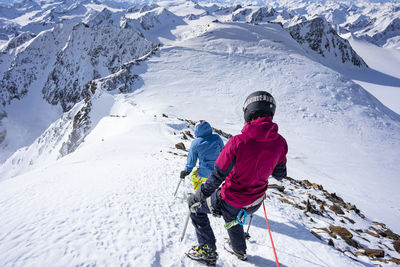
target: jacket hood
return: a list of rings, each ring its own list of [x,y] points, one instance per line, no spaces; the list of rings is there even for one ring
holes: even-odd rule
[[[263,117],[256,120],[250,122],[246,124],[242,130],[242,133],[251,139],[261,142],[273,140],[277,138],[278,138],[278,125],[272,122],[272,118],[268,117]]]
[[[196,137],[205,137],[212,134],[212,129],[209,123],[205,121],[201,121],[197,126],[194,133]]]

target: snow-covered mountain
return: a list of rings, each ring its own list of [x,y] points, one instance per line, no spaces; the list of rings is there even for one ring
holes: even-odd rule
[[[330,23],[335,26],[336,31],[341,34],[349,33],[359,38],[363,38],[380,46],[398,48],[400,47],[398,36],[400,32],[399,22],[400,10],[398,1],[334,1],[330,0],[312,1],[289,0],[285,1],[267,1],[272,5],[276,7],[283,8],[294,15],[303,16],[308,20],[317,16],[322,16]]]
[[[106,9],[87,21],[87,23],[80,23],[74,26],[63,49],[57,53],[55,66],[49,75],[43,89],[43,95],[48,102],[54,105],[60,103],[64,111],[68,111],[73,105],[83,99],[84,92],[83,88],[85,84],[94,79],[107,76],[117,71],[119,67],[126,63],[141,57],[150,52],[153,48],[153,44],[143,37],[141,33],[134,29],[129,27],[119,27],[120,16],[115,15],[110,11]]]
[[[121,17],[125,14],[113,9],[106,9],[103,5],[101,11],[86,12],[87,16],[81,18],[81,12],[62,23],[56,23],[60,20],[52,21],[54,27],[36,34],[29,32],[24,32],[10,39],[0,50],[0,60],[1,64],[0,83],[2,89],[0,93],[0,101],[4,107],[2,117],[11,123],[2,123],[2,146],[5,150],[0,157],[3,161],[20,147],[31,144],[61,113],[53,108],[45,106],[45,109],[54,109],[49,113],[54,115],[47,118],[46,114],[26,113],[22,119],[20,114],[12,115],[14,108],[8,107],[14,99],[26,99],[27,103],[33,110],[37,109],[37,102],[27,101],[26,94],[36,94],[35,98],[39,101],[45,100],[52,105],[58,105],[65,113],[84,98],[84,85],[92,80],[107,76],[117,72],[126,65],[142,57],[157,48],[158,44],[154,44],[145,38],[139,30],[121,23]],[[61,14],[65,7],[68,13],[72,8],[68,2],[63,2],[57,6],[52,5],[52,11],[57,10]],[[129,75],[125,86],[121,84],[118,90],[127,92],[134,82]],[[36,126],[37,130],[27,129],[25,121],[44,121]],[[87,7],[92,7],[94,3],[87,1]],[[114,86],[106,90],[115,90]],[[83,6],[84,1],[78,4]],[[75,8],[78,3],[74,3]]]
[[[381,31],[370,23],[383,36],[367,38],[366,28],[360,22],[344,27],[357,13],[367,17],[389,10],[390,5],[375,3],[355,4],[337,3],[334,8],[329,1],[322,4],[299,1],[284,1],[253,4],[218,5],[187,1],[160,2],[149,4],[130,4],[87,0],[44,3],[38,4],[28,1],[2,8],[0,14],[3,44],[0,48],[0,185],[0,265],[96,265],[193,266],[183,258],[183,251],[196,241],[190,228],[183,244],[177,243],[187,206],[182,199],[191,186],[181,188],[178,199],[172,199],[180,170],[185,164],[186,152],[174,149],[176,142],[184,142],[188,148],[194,120],[206,119],[216,128],[230,134],[238,134],[243,124],[241,105],[248,94],[256,90],[267,90],[273,94],[278,104],[275,120],[289,144],[288,165],[289,176],[294,177],[283,182],[284,192],[268,191],[267,207],[270,212],[271,225],[283,266],[363,266],[373,264],[389,266],[399,263],[398,239],[399,197],[397,193],[400,164],[400,117],[354,81],[361,77],[370,84],[400,87],[400,78],[391,72],[379,73],[374,61],[367,61],[357,53],[360,42],[382,43],[381,53],[394,52],[387,43],[396,41],[396,26],[390,26],[391,31]],[[272,266],[273,257],[266,239],[262,210],[255,215],[249,261],[242,266]],[[220,263],[224,266],[238,266],[237,262],[221,250]],[[221,241],[225,234],[220,221],[214,220],[217,237]],[[363,38],[346,40],[348,32]],[[386,17],[396,19],[397,10],[393,9]]]
[[[324,57],[329,58],[328,62],[334,62],[339,60],[339,65],[343,65],[347,64],[359,67],[367,67],[367,64],[363,60],[352,48],[349,42],[341,38],[337,34],[323,18],[317,18],[289,27],[288,29],[292,37],[306,48],[313,50]]]

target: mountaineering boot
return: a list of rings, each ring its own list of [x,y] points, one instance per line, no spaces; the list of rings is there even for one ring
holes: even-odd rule
[[[218,256],[218,255],[215,249],[211,248],[206,244],[204,245],[197,245],[192,247],[186,254],[190,259],[197,261],[208,266],[215,266]]]
[[[233,249],[231,243],[229,239],[225,241],[224,248],[224,249],[234,255],[239,259],[243,261],[246,261],[247,259],[247,255],[245,250],[243,251],[241,251]]]

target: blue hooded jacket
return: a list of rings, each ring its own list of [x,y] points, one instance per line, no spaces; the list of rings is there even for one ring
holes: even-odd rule
[[[185,167],[186,172],[190,173],[195,166],[198,158],[199,162],[198,175],[202,177],[208,178],[214,168],[215,163],[221,151],[224,146],[223,142],[219,135],[212,133],[212,129],[209,123],[205,121],[201,121],[197,126],[195,130],[195,136],[197,137],[192,143],[189,152],[187,160],[186,169]]]

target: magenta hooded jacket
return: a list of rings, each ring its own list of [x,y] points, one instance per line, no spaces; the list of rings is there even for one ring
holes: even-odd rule
[[[278,179],[286,178],[286,156],[288,149],[286,141],[278,132],[278,125],[272,122],[272,119],[268,117],[263,117],[246,124],[242,130],[242,134],[234,136],[227,142],[217,160],[213,171],[208,180],[201,187],[202,192],[205,196],[209,196],[220,186],[222,182],[221,195],[224,200],[231,205],[237,207],[242,207],[250,205],[264,194],[268,187],[268,177],[271,175]]]

